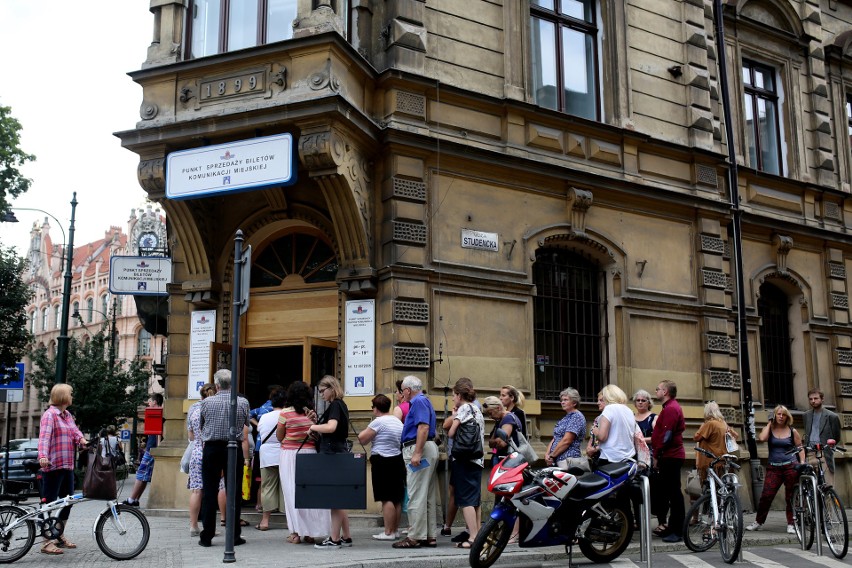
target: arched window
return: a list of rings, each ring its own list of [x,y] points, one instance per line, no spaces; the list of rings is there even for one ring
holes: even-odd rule
[[[788,312],[790,304],[785,293],[775,285],[765,282],[760,287],[760,297],[758,301],[758,313],[761,319],[760,336],[761,361],[764,402],[767,409],[779,404],[794,408],[793,382],[794,376],[790,348],[791,343]]]
[[[542,400],[558,400],[560,391],[569,386],[578,389],[584,400],[594,400],[598,392],[605,384],[608,355],[606,349],[606,306],[604,290],[605,273],[594,263],[573,252],[556,248],[538,249],[533,267],[533,277],[537,292],[534,309],[536,397]]]
[[[101,310],[104,314],[108,314],[109,312],[109,298],[108,294],[105,294],[101,296]]]
[[[71,314],[79,313],[79,311],[80,303],[77,301],[75,301],[72,306]]]
[[[88,314],[86,319],[87,323],[93,323],[94,305],[94,299],[91,297],[86,300],[87,310]]]
[[[54,308],[55,314],[55,328],[58,329],[61,327],[62,308],[61,304],[57,304]]]
[[[137,356],[149,356],[151,353],[151,334],[143,328],[139,332],[137,342]]]
[[[316,235],[305,233],[292,233],[282,237],[265,248],[251,264],[251,288],[274,287],[281,287],[285,285],[285,281],[297,285],[327,282],[334,282],[338,269],[338,265],[334,251],[323,239]]]
[[[33,310],[30,314],[30,331],[32,334],[36,334],[37,310]]]
[[[50,311],[48,307],[44,307],[42,311],[42,330],[44,331],[48,331],[49,327],[49,315]]]

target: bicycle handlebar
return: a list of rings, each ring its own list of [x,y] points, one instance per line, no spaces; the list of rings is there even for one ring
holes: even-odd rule
[[[713,460],[709,467],[714,467],[718,462],[723,461],[728,465],[738,470],[742,468],[734,461],[739,459],[737,456],[727,453],[720,456],[717,456],[711,452],[696,445],[694,449],[698,452],[703,454]]]

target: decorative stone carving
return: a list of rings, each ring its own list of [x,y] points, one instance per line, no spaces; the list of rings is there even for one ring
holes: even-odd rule
[[[163,195],[165,190],[165,158],[156,158],[158,159],[140,161],[137,171],[137,176],[140,186],[148,193],[150,197],[157,197]]]
[[[848,309],[849,306],[848,297],[846,294],[836,293],[831,293],[831,305],[833,308]]]
[[[773,237],[773,243],[776,248],[776,264],[779,273],[787,273],[787,254],[792,248],[794,244],[792,237],[784,235],[776,234]]]
[[[140,107],[140,117],[144,120],[151,120],[157,116],[159,109],[157,104],[153,103],[143,102]]]
[[[586,234],[586,225],[585,220],[587,211],[591,206],[593,202],[593,195],[591,191],[583,190],[573,187],[568,189],[567,204],[571,213],[571,230],[573,235],[578,236],[582,236]]]
[[[702,234],[700,236],[701,248],[701,252],[722,255],[725,251],[725,241],[718,237]]]
[[[835,279],[845,280],[846,276],[846,272],[844,264],[833,262],[828,262],[829,276]]]
[[[324,69],[310,76],[308,82],[310,88],[315,91],[318,91],[326,88],[336,93],[339,92],[340,84],[339,79],[333,75],[331,62],[331,58],[328,58]]]
[[[724,272],[712,269],[704,268],[702,270],[703,286],[710,288],[724,289],[728,289],[728,277]]]
[[[330,124],[303,126],[299,146],[300,157],[312,178],[316,179],[322,188],[330,209],[333,213],[335,229],[340,248],[340,266],[369,266],[370,253],[373,247],[372,198],[368,165],[366,159],[341,131]]]
[[[331,5],[329,0],[318,0],[316,8],[308,15],[302,18],[298,19],[293,23],[294,31],[294,38],[298,38],[333,31],[342,34],[341,22]]]
[[[840,396],[847,397],[852,396],[852,382],[841,381],[838,384],[840,388]]]
[[[397,300],[393,300],[392,305],[393,321],[400,323],[428,324],[430,319],[429,306],[426,302],[417,302]]]
[[[730,353],[730,339],[727,335],[711,333],[706,334],[707,350],[713,352]]]
[[[421,203],[425,203],[427,196],[426,182],[421,181],[411,180],[395,176],[392,179],[392,194],[394,198],[404,199]]]
[[[844,348],[836,348],[836,360],[838,365],[843,366],[852,366],[852,350]]]

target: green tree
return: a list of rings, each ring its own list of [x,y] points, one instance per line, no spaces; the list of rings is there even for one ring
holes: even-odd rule
[[[22,128],[20,122],[12,116],[10,107],[0,105],[0,216],[10,212],[10,199],[18,196],[28,190],[32,181],[21,174],[19,168],[29,161],[35,161],[35,156],[22,151],[20,147],[20,132]]]
[[[14,366],[25,354],[32,337],[28,330],[26,308],[32,296],[32,291],[22,279],[25,261],[16,254],[14,248],[4,248],[0,242],[0,336],[0,369],[5,369]]]
[[[108,336],[101,330],[83,343],[75,337],[69,339],[67,383],[73,387],[73,411],[77,425],[85,433],[97,433],[100,429],[109,425],[117,425],[135,414],[139,405],[148,397],[147,388],[150,372],[145,361],[138,359],[130,361],[116,360],[111,377],[107,352]],[[35,349],[30,355],[33,371],[27,376],[31,384],[39,390],[39,398],[46,403],[55,378],[55,358],[50,357],[44,346]]]

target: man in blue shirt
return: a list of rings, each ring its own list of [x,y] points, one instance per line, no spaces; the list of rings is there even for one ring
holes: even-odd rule
[[[419,548],[423,546],[435,547],[437,528],[436,501],[434,487],[438,457],[438,448],[434,441],[436,430],[436,416],[435,411],[429,399],[422,391],[422,381],[414,376],[406,376],[401,383],[403,399],[411,404],[405,420],[401,437],[403,457],[407,467],[407,482],[409,498],[408,515],[411,528],[408,537],[392,544],[394,548],[400,549]]]

